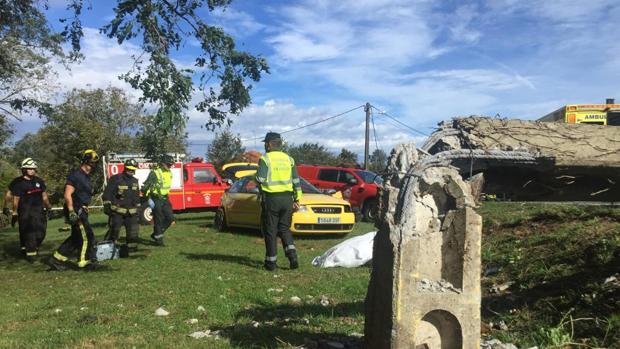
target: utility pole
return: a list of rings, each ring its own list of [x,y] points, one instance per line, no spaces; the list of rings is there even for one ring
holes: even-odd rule
[[[365,138],[365,143],[364,164],[364,169],[368,170],[369,156],[369,131],[370,117],[371,107],[369,103],[367,102],[365,106],[366,119]]]

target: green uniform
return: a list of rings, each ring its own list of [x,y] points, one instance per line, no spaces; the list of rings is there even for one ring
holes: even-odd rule
[[[291,267],[297,264],[297,254],[290,228],[293,211],[293,203],[298,202],[302,195],[300,183],[293,159],[282,151],[270,151],[261,157],[256,175],[256,179],[259,184],[261,192],[261,229],[264,237],[266,250],[265,259],[265,268],[272,270],[276,266],[277,256],[277,236],[281,239],[286,255],[291,263]]]
[[[165,232],[173,222],[174,218],[172,207],[168,197],[172,182],[172,171],[161,168],[155,168],[149,175],[144,184],[145,189],[145,193],[154,203],[153,211],[154,225],[153,232],[150,236],[158,243],[163,245],[163,238]]]

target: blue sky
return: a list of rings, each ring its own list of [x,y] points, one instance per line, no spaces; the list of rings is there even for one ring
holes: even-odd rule
[[[235,37],[240,48],[267,58],[272,70],[252,90],[253,104],[234,120],[232,131],[239,134],[248,148],[261,148],[261,143],[253,140],[268,131],[288,131],[340,113],[368,102],[388,114],[373,113],[376,133],[371,134],[371,152],[377,146],[388,152],[397,143],[422,141],[425,137],[393,121],[388,115],[417,130],[429,135],[439,122],[456,116],[483,115],[525,119],[535,119],[567,103],[603,103],[608,96],[620,99],[620,43],[616,21],[620,16],[620,3],[612,0],[517,0],[474,1],[326,0],[270,1],[236,0],[224,11],[205,15],[214,24],[222,27]],[[131,67],[131,54],[140,52],[136,45],[119,46],[96,31],[113,16],[111,0],[92,0],[92,10],[86,11],[83,21],[86,33],[82,47],[86,60],[68,72],[59,68],[56,93],[73,88],[90,88],[116,86],[127,89],[136,99],[139,95],[116,77]],[[344,146],[362,155],[364,146],[364,111],[359,109],[329,122],[283,134],[289,143],[318,142],[337,152]],[[188,131],[192,155],[203,155],[214,135],[201,127],[207,116],[191,110]],[[195,48],[190,41],[174,58],[181,64],[191,64]],[[35,118],[28,118],[17,126],[18,136],[36,129],[41,123]],[[49,18],[63,17],[64,1],[50,0]]]

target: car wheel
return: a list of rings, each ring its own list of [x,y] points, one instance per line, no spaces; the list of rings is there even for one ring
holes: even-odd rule
[[[145,225],[149,225],[153,224],[153,213],[151,207],[145,206],[147,207],[141,207],[138,211],[139,218],[140,222],[140,224]]]
[[[216,213],[214,220],[213,226],[216,230],[221,232],[225,230],[227,227],[225,213],[223,208],[219,208]]]
[[[369,222],[375,222],[378,211],[378,208],[376,200],[370,200],[366,202],[365,201],[362,211],[362,213],[364,221]]]

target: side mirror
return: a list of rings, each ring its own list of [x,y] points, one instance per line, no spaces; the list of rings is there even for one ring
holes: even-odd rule
[[[330,189],[332,188],[328,189],[327,189],[322,192],[327,195],[332,195],[337,192],[335,189]]]

